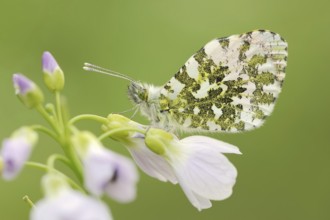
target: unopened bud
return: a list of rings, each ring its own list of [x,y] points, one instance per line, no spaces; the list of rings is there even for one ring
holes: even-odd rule
[[[32,81],[22,74],[14,74],[13,77],[13,82],[16,94],[21,101],[25,105],[29,108],[33,108],[43,103],[44,98],[43,94],[37,85]]]
[[[147,133],[145,139],[146,146],[152,151],[157,154],[160,155],[161,155],[165,154],[166,150],[166,147],[171,145],[171,144],[174,139],[173,135],[163,130],[154,128],[150,128]]]
[[[60,67],[57,63],[55,59],[52,55],[51,53],[47,51],[43,53],[42,60],[42,64],[44,75],[44,81],[49,90],[53,91],[52,92],[56,91],[60,91],[63,89],[65,81],[64,74]]]

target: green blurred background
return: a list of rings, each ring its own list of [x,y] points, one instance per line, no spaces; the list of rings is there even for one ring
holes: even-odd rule
[[[137,79],[158,85],[164,84],[193,53],[211,39],[261,28],[279,32],[289,42],[289,57],[286,82],[274,112],[263,127],[252,132],[237,134],[219,134],[213,136],[240,147],[243,156],[229,156],[239,173],[233,196],[226,201],[214,202],[211,209],[199,212],[191,206],[179,187],[157,181],[141,173],[137,200],[131,204],[123,205],[107,199],[115,219],[174,220],[180,219],[199,220],[225,219],[230,220],[267,220],[290,219],[308,220],[312,219],[323,220],[330,219],[330,113],[330,75],[329,71],[330,31],[329,1],[324,0],[304,1],[279,0],[275,1],[255,0],[224,1],[216,0],[192,1],[185,0],[151,1],[146,0],[128,1],[100,0],[96,1],[60,0],[56,1],[38,0],[12,0],[0,2],[0,139],[6,137],[16,128],[22,125],[44,123],[35,111],[26,109],[15,97],[11,79],[12,73],[22,72],[38,83],[46,91],[41,78],[41,53],[46,50],[51,51],[60,64],[66,75],[65,95],[69,102],[71,114],[93,113],[105,116],[109,113],[127,110],[132,106],[126,95],[127,82],[102,75],[83,72],[82,65],[86,61],[119,71]],[[42,172],[28,168],[13,182],[0,181],[0,219],[28,219],[29,207],[20,199],[27,193],[34,202],[43,197],[39,182]],[[33,160],[44,162],[50,153],[60,150],[48,137],[42,136],[40,142],[33,154]],[[93,123],[79,123],[81,128],[91,129],[98,133],[98,126]],[[124,148],[110,141],[111,148],[128,155]],[[135,117],[137,121],[145,123],[143,117]],[[52,101],[53,96],[47,95],[48,100]]]

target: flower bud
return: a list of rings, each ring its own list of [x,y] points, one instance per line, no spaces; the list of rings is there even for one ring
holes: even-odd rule
[[[42,185],[44,192],[45,193],[47,197],[53,197],[58,195],[65,190],[69,190],[70,188],[69,184],[66,181],[62,176],[56,174],[50,173],[43,176],[42,181]]]
[[[131,120],[121,115],[117,114],[111,114],[106,118],[108,119],[108,123],[103,125],[102,130],[107,131],[119,129],[128,129],[125,131],[121,131],[113,133],[110,137],[113,139],[127,144],[131,142],[131,138],[135,136],[138,133],[134,131],[126,131],[130,129],[141,129],[145,131],[146,127]]]
[[[59,91],[63,89],[65,81],[63,72],[50,52],[47,51],[43,53],[42,60],[42,64],[44,75],[44,81],[49,90],[53,92],[55,91]]]
[[[173,135],[163,130],[154,128],[150,128],[147,133],[145,139],[146,146],[152,151],[157,154],[160,155],[164,155],[166,151],[166,147],[171,145],[172,142],[174,138]]]
[[[16,94],[21,101],[25,105],[29,108],[33,108],[39,105],[43,102],[44,99],[43,94],[37,85],[32,81],[23,75],[21,74],[14,74],[13,77],[13,82]]]
[[[72,140],[71,138],[74,147],[80,157],[82,158],[86,157],[87,154],[90,147],[97,146],[101,145],[100,144],[100,143],[95,136],[91,133],[87,131],[83,131],[78,133],[77,132],[74,136],[73,134]]]

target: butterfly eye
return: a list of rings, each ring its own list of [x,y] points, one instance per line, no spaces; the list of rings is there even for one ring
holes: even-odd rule
[[[147,93],[146,89],[141,90],[138,94],[138,97],[143,101],[147,101],[148,97],[148,93]]]
[[[128,87],[128,95],[134,103],[140,104],[142,102],[146,102],[148,98],[148,93],[147,89],[143,87],[144,86],[139,83],[133,82]]]

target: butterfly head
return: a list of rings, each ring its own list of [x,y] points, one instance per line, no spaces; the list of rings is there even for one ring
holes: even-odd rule
[[[134,103],[139,104],[147,102],[148,98],[148,91],[146,87],[142,84],[138,82],[131,82],[131,83],[128,87],[128,95],[129,97]]]

